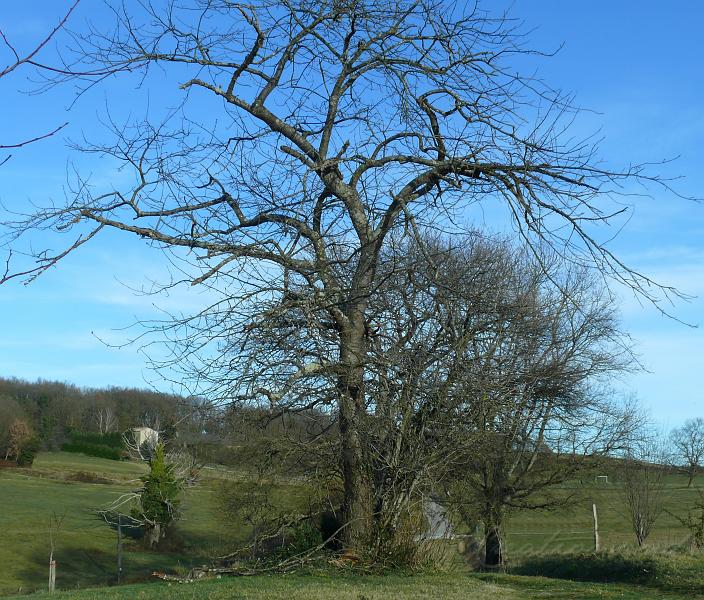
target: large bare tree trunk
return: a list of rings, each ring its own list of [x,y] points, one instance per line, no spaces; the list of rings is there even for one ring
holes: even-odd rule
[[[341,457],[344,489],[343,510],[344,521],[347,525],[343,531],[343,538],[345,546],[353,550],[359,550],[367,542],[371,499],[365,454],[361,437],[363,422],[366,417],[364,383],[364,363],[366,348],[363,308],[358,306],[349,312],[349,325],[341,332],[340,345],[340,373],[338,381],[339,405],[339,421],[341,448]]]
[[[497,567],[502,565],[504,560],[503,546],[503,542],[500,525],[492,524],[485,527],[485,565],[491,567]]]

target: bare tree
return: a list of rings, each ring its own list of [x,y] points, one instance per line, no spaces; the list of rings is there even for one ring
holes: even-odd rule
[[[48,586],[49,592],[55,592],[56,570],[55,554],[57,547],[58,539],[61,528],[65,519],[66,513],[64,513],[59,517],[55,511],[49,518],[49,525],[48,529],[50,549],[49,566],[49,581]]]
[[[553,487],[596,465],[598,458],[625,446],[636,424],[630,405],[611,401],[599,387],[607,377],[629,366],[628,339],[619,333],[612,298],[587,272],[574,268],[565,273],[559,261],[545,255],[541,261],[501,240],[475,235],[392,244],[383,253],[379,268],[382,282],[368,305],[369,350],[364,368],[368,418],[362,433],[373,523],[369,540],[378,555],[388,559],[395,552],[412,552],[402,525],[432,500],[471,514],[485,524],[489,563],[500,562],[504,514],[516,508],[555,508],[573,500],[559,493],[551,494]],[[249,361],[254,382],[277,380],[277,370],[288,364],[295,375],[302,352],[315,365],[334,363],[334,344],[318,320],[307,318],[305,311],[292,307],[286,314],[279,311],[228,356],[232,364]],[[299,403],[283,405],[278,400],[273,413],[325,406],[330,400],[335,379],[325,383],[323,370],[295,380]],[[319,446],[316,467],[332,461]],[[312,451],[309,439],[300,441],[301,451]],[[279,390],[291,383],[283,378]],[[285,402],[296,398],[291,390]]]
[[[172,466],[174,476],[181,485],[185,487],[191,487],[197,484],[200,479],[202,470],[204,466],[192,452],[184,448],[173,448],[166,453],[166,462]]]
[[[681,526],[689,530],[691,534],[691,545],[698,550],[704,549],[704,494],[699,490],[698,497],[695,501],[693,506],[688,512],[687,516],[683,517],[668,510],[667,512],[677,520]]]
[[[676,451],[678,460],[684,459],[684,464],[686,472],[688,476],[688,487],[691,487],[693,481],[696,475],[701,468],[704,457],[704,419],[700,418],[687,420],[681,428],[673,430],[670,437],[672,445]]]
[[[97,408],[94,417],[96,425],[100,434],[106,434],[117,430],[118,421],[114,410],[110,405],[105,405]]]
[[[56,26],[38,43],[29,51],[21,52],[0,27],[0,50],[9,57],[9,62],[0,68],[0,79],[6,77],[16,70],[27,65],[46,69],[47,67],[37,62],[40,53],[66,24],[70,16],[76,8],[80,0],[75,0]],[[0,141],[0,150],[12,150],[52,136],[65,127],[68,123],[64,123],[51,131],[26,139],[13,142]],[[0,165],[4,164],[12,156],[8,155],[0,159]],[[0,60],[6,61],[5,56],[1,55]]]
[[[486,565],[501,565],[505,557],[503,529],[507,512],[518,509],[554,509],[575,500],[554,487],[594,467],[599,459],[626,446],[637,423],[631,406],[609,399],[608,378],[629,367],[630,354],[626,338],[620,334],[612,297],[583,269],[566,269],[548,256],[539,262],[522,252],[501,245],[493,250],[493,255],[477,257],[475,266],[463,256],[455,257],[455,281],[466,280],[464,295],[455,301],[453,323],[474,323],[457,340],[461,358],[453,381],[454,411],[444,433],[452,438],[453,451],[446,462],[450,470],[445,482],[449,495],[445,501],[469,518],[472,527],[477,519],[484,527]],[[553,281],[560,281],[559,290],[551,286]]]
[[[622,493],[628,516],[639,546],[643,545],[651,533],[653,525],[663,512],[666,498],[665,477],[667,473],[667,466],[664,455],[653,438],[636,446],[635,450],[631,449],[623,459],[620,475],[622,482]]]
[[[79,177],[65,206],[45,208],[5,224],[11,245],[33,230],[57,230],[71,237],[62,250],[35,253],[35,262],[9,268],[0,282],[16,278],[33,279],[104,230],[117,229],[167,252],[187,281],[210,288],[221,297],[204,313],[153,326],[179,348],[174,358],[209,397],[300,408],[308,391],[337,414],[347,544],[359,547],[367,534],[373,493],[364,437],[371,419],[365,377],[370,349],[370,304],[381,284],[380,261],[393,236],[416,237],[422,225],[458,232],[464,211],[483,202],[502,203],[519,236],[536,248],[541,242],[554,247],[564,259],[594,267],[656,303],[661,292],[672,293],[624,264],[600,238],[599,225],[608,225],[625,210],[617,197],[625,182],[663,183],[635,166],[623,171],[604,169],[595,146],[571,136],[569,99],[531,77],[517,74],[512,57],[529,53],[513,21],[469,7],[432,0],[390,2],[267,0],[241,5],[228,0],[164,1],[135,6],[114,4],[115,30],[78,33],[56,80],[77,79],[89,87],[108,75],[138,73],[141,86],[155,85],[170,107],[181,93],[182,109],[164,120],[115,124],[113,140],[85,145],[83,150],[113,159],[134,174],[133,184],[99,191]],[[271,321],[294,310],[307,316],[306,335],[281,334],[282,348],[247,363],[232,364],[233,351],[258,330],[274,334]],[[217,117],[189,113],[189,102],[198,99]],[[165,95],[164,78],[179,85]],[[293,351],[297,361],[282,360],[284,350]],[[326,348],[317,362],[315,345]]]

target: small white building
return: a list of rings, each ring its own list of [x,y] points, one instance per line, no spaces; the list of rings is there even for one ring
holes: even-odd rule
[[[159,432],[149,427],[136,427],[131,429],[136,446],[141,447],[145,443],[151,446],[156,446],[159,439]]]

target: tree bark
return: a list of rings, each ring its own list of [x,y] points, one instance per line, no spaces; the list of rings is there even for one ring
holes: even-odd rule
[[[146,547],[152,549],[156,548],[163,537],[162,532],[162,526],[158,524],[146,526],[144,537]]]
[[[502,565],[504,561],[503,541],[500,523],[493,522],[485,525],[485,565],[489,567],[497,567]]]
[[[349,322],[340,335],[340,373],[338,379],[339,423],[344,494],[342,511],[345,528],[342,533],[343,543],[349,550],[361,550],[368,540],[371,496],[365,454],[361,434],[366,416],[364,384],[364,362],[366,355],[364,312],[362,306],[357,306],[347,313]]]

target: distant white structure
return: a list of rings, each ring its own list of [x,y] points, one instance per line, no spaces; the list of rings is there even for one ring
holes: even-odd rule
[[[595,482],[598,484],[608,484],[608,476],[606,475],[600,475],[595,477]]]
[[[159,438],[159,432],[149,427],[137,427],[132,429],[135,444],[139,448],[145,443],[153,447],[157,445]]]

